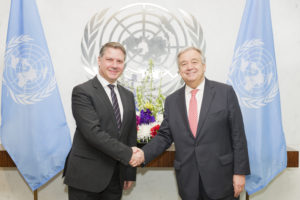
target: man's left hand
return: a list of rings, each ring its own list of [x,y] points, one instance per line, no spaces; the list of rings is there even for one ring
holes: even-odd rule
[[[134,181],[124,181],[124,184],[123,189],[126,190],[130,189],[133,184]]]
[[[234,197],[237,198],[244,189],[245,183],[245,175],[233,175],[233,181],[234,193]]]

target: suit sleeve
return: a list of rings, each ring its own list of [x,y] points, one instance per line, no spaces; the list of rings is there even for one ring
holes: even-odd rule
[[[136,119],[136,115],[133,115],[133,118],[131,120],[131,126],[129,130],[128,145],[130,147],[137,146],[137,136]],[[127,166],[126,169],[124,180],[129,181],[135,181],[136,179],[136,168],[130,167],[132,166]],[[133,94],[131,99],[133,107],[135,107],[134,99]]]
[[[105,131],[103,129],[101,126],[100,120],[97,114],[93,105],[91,97],[80,87],[78,86],[73,89],[72,98],[72,111],[76,122],[77,128],[81,132],[83,136],[89,144],[98,150],[115,159],[119,161],[125,165],[128,165],[132,155],[132,151],[131,148],[122,143]]]
[[[229,92],[228,98],[229,110],[229,121],[231,132],[231,136],[233,152],[234,160],[234,174],[236,174],[245,175],[250,174],[250,170],[248,154],[247,143],[244,128],[243,120],[237,97],[232,87],[230,87]]]
[[[158,131],[158,134],[147,144],[143,147],[144,154],[145,158],[145,163],[143,164],[147,164],[148,163],[161,154],[167,149],[169,148],[173,141],[173,139],[169,126],[168,119],[169,121],[168,114],[169,109],[168,106],[168,97],[165,102],[164,114],[164,118],[162,123]]]

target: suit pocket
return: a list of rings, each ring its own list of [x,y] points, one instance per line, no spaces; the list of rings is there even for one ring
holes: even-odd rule
[[[233,161],[233,153],[228,153],[230,154],[226,154],[219,157],[219,159],[222,165],[226,165],[232,163]]]
[[[181,163],[179,161],[175,160],[174,161],[174,166],[175,170],[180,170],[181,167]]]
[[[97,159],[94,155],[89,152],[85,150],[79,149],[81,150],[76,149],[78,150],[74,150],[73,153],[74,156],[77,157],[84,159],[93,160],[97,160]]]
[[[208,117],[211,118],[219,118],[220,116],[224,116],[226,114],[226,110],[224,108],[223,110],[219,110],[215,112],[211,113],[209,113]]]

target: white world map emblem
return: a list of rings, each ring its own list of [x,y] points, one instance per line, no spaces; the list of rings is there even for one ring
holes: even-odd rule
[[[51,95],[51,94],[56,87],[56,81],[54,75],[53,69],[50,58],[47,52],[33,42],[33,40],[30,36],[26,35],[22,35],[17,37],[13,37],[7,44],[7,47],[5,55],[5,68],[3,74],[3,82],[7,88],[10,96],[16,103],[21,104],[33,104],[42,100]]]
[[[104,9],[94,15],[86,25],[81,44],[83,66],[90,77],[98,73],[98,69],[97,58],[99,54],[99,49],[106,43],[110,41],[114,41],[122,43],[127,50],[126,66],[123,75],[119,80],[126,88],[135,89],[141,85],[149,65],[149,61],[153,60],[153,86],[155,91],[160,88],[163,95],[168,95],[183,85],[184,83],[178,73],[177,60],[177,55],[180,50],[188,46],[194,46],[200,48],[205,53],[206,46],[201,25],[194,16],[180,9],[170,10],[155,4],[147,3],[135,3],[119,9]]]
[[[278,84],[277,77],[275,60],[271,53],[264,47],[264,43],[259,39],[256,39],[247,41],[240,46],[235,52],[233,62],[230,69],[229,74],[229,80],[230,84],[234,87],[238,95],[241,105],[247,107],[256,109],[266,105],[274,100],[275,97],[278,93]]]

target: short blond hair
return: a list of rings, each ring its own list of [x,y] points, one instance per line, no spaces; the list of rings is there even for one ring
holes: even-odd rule
[[[108,48],[118,49],[122,51],[124,55],[124,61],[126,58],[126,51],[123,45],[117,42],[109,42],[105,44],[104,44],[100,50],[99,55],[99,57],[103,57],[103,56],[105,52]]]
[[[180,67],[179,63],[179,59],[182,54],[187,52],[188,51],[193,50],[197,51],[200,55],[201,56],[201,60],[202,64],[205,64],[206,63],[206,59],[201,50],[200,49],[193,46],[189,46],[191,47],[188,47],[180,51],[177,56],[177,61],[178,67]]]

